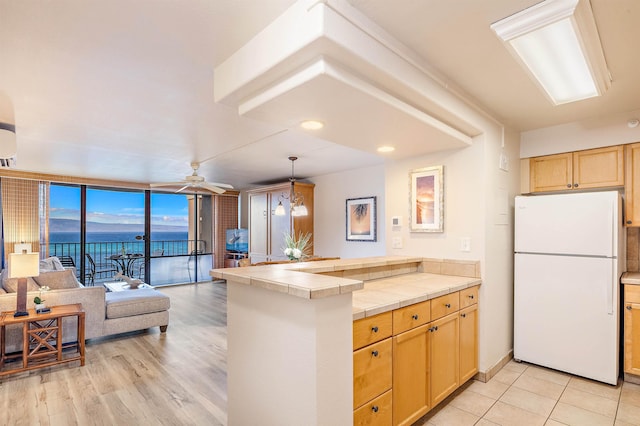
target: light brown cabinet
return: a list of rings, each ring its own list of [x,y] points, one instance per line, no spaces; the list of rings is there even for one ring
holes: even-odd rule
[[[355,321],[353,326],[354,354],[354,424],[411,425],[478,372],[478,285],[467,289],[371,317]],[[382,359],[387,360],[386,351],[380,351],[376,345],[385,344],[392,342],[391,367],[385,363],[382,370]],[[380,360],[372,360],[373,351],[378,351],[378,356],[384,354]],[[364,378],[369,374],[379,374],[378,378]],[[387,418],[387,410],[392,411],[392,419]],[[386,381],[391,370],[391,385]],[[385,398],[391,398],[390,406]]]
[[[626,170],[625,189],[625,222],[627,226],[640,226],[640,143],[627,145],[625,148],[625,166]]]
[[[309,255],[313,255],[313,198],[314,184],[295,182],[295,191],[304,197],[304,203],[308,211],[308,215],[292,217],[290,213],[289,197],[290,183],[270,186],[248,191],[249,203],[249,256],[252,263],[268,261],[287,260],[283,252],[284,246],[284,236],[287,232],[291,234],[311,233],[311,250]],[[276,215],[275,211],[280,201],[285,208],[285,215],[281,216]]]
[[[624,372],[640,376],[640,286],[632,285],[624,285],[624,307]]]
[[[623,186],[625,178],[624,147],[621,145],[609,147],[578,151],[574,152],[529,158],[529,186],[530,192],[544,192],[577,189],[584,189]]]

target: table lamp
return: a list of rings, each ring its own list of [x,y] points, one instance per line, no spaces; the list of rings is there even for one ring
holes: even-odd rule
[[[39,252],[32,253],[23,248],[20,253],[9,253],[8,278],[18,278],[17,293],[17,303],[16,310],[14,317],[24,316],[29,315],[26,308],[27,292],[27,277],[39,276]]]

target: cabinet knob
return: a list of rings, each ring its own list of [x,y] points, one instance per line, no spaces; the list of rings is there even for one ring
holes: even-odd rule
[[[466,318],[466,314],[464,313],[462,314],[461,315],[462,318]]]
[[[413,316],[412,314],[412,319],[414,320],[418,320],[419,317],[418,314],[414,314]]]
[[[451,304],[448,303],[446,304],[445,305],[446,308],[451,308]]]
[[[571,188],[573,186],[571,184],[567,184],[567,188]]]
[[[378,331],[378,327],[376,326],[374,326],[370,329],[375,333],[379,332]]]
[[[575,187],[577,188],[579,185],[578,183],[575,183],[574,186]]]
[[[631,311],[632,309],[631,305],[627,305],[626,308],[627,310]]]
[[[632,221],[631,220],[627,220],[626,223],[628,224],[632,224]]]
[[[438,327],[436,326],[429,328],[428,331],[433,332],[437,331],[438,329]]]
[[[474,299],[474,295],[470,295],[468,296],[470,299]]]
[[[377,357],[378,355],[378,351],[372,351],[372,356]]]
[[[375,414],[376,413],[379,411],[379,407],[374,405],[373,407],[372,405],[372,410]]]

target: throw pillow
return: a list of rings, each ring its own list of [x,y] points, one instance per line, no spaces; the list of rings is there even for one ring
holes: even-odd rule
[[[57,271],[43,272],[38,276],[34,278],[40,286],[48,286],[51,290],[76,288],[81,287],[80,283],[77,280],[72,270],[64,270],[62,271]]]
[[[7,278],[4,282],[4,288],[7,293],[13,293],[17,292],[18,278]],[[40,287],[36,281],[35,282],[33,278],[29,277],[27,279],[27,291],[39,291]]]

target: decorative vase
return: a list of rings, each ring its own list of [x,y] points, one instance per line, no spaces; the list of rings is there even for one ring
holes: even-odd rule
[[[43,303],[39,303],[41,304],[35,304],[35,310],[38,311],[45,309],[45,304]]]

